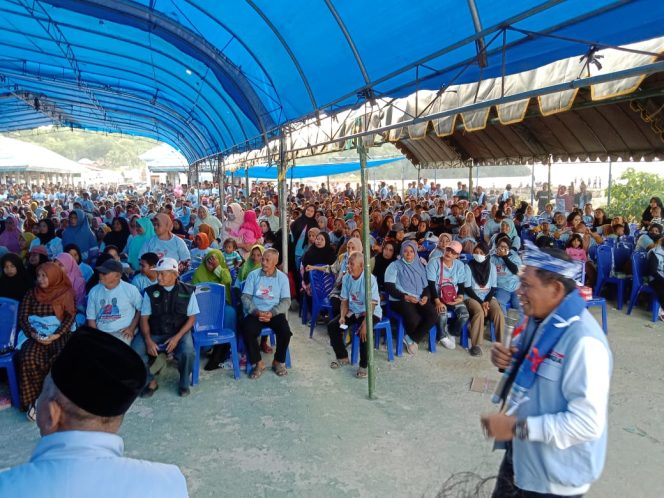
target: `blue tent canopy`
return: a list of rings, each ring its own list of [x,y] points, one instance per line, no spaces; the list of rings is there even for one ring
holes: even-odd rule
[[[0,131],[32,128],[52,123],[69,127],[147,136],[176,146],[190,162],[221,152],[245,149],[277,134],[285,123],[350,106],[374,96],[402,97],[418,89],[436,90],[449,83],[463,83],[531,69],[561,58],[587,54],[592,47],[624,44],[663,35],[664,11],[660,0],[522,0],[509,2],[493,0],[344,1],[334,0],[67,0],[0,0],[0,51]]]
[[[297,164],[289,168],[286,175],[287,179],[299,179],[326,176],[331,176],[360,170],[360,162],[348,162],[346,163],[303,164],[303,165]],[[259,165],[248,168],[248,177],[254,179],[267,179],[278,180],[278,169],[277,165]],[[405,159],[402,157],[393,158],[367,161],[367,168],[374,168]],[[246,170],[242,169],[233,172],[234,175],[239,175],[244,176]],[[231,172],[226,170],[226,176],[230,176]]]

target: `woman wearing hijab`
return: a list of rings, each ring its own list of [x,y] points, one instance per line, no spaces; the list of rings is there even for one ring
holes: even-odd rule
[[[121,253],[125,252],[127,244],[130,234],[129,225],[126,219],[118,217],[113,219],[111,226],[112,231],[104,235],[102,252],[105,246],[112,245],[117,247],[119,252]]]
[[[264,252],[265,248],[259,244],[255,244],[249,252],[249,256],[239,269],[237,279],[239,283],[245,282],[250,272],[256,269],[261,268],[262,256]]]
[[[27,411],[28,418],[34,421],[36,416],[34,405],[51,366],[70,337],[70,331],[75,320],[76,310],[74,294],[71,284],[63,269],[55,263],[48,262],[41,265],[37,271],[37,286],[26,294],[19,307],[19,326],[27,338],[19,353],[19,379],[22,409]]]
[[[312,205],[308,205],[301,216],[294,220],[290,227],[291,241],[289,245],[289,251],[292,252],[294,268],[299,268],[302,257],[304,253],[304,248],[307,242],[306,236],[309,229],[317,227],[317,223],[315,219],[315,207]]]
[[[82,260],[82,256],[80,251],[75,244],[69,244],[64,247],[64,252],[69,253],[78,265],[83,277],[86,282],[92,277],[94,272],[90,265],[89,265]]]
[[[468,264],[466,270],[466,278],[464,289],[466,298],[465,303],[470,316],[470,321],[469,329],[471,342],[470,355],[475,356],[481,356],[482,352],[481,345],[483,341],[484,327],[486,318],[493,321],[497,341],[501,342],[504,323],[504,317],[498,301],[494,297],[497,290],[497,271],[489,256],[489,250],[484,242],[479,242],[473,252],[473,259]]]
[[[201,259],[208,253],[210,246],[207,234],[203,232],[200,232],[194,236],[193,247],[190,251],[191,256],[193,260],[197,259]]]
[[[194,227],[195,233],[201,224],[205,224],[212,228],[213,234],[213,239],[216,239],[222,231],[222,224],[220,220],[211,214],[208,209],[204,206],[200,206],[198,209],[198,215],[195,222]]]
[[[385,290],[384,285],[385,272],[390,264],[397,259],[397,244],[393,241],[387,240],[383,242],[380,253],[375,256],[372,273],[376,277],[379,289],[381,292]]]
[[[37,238],[33,240],[30,246],[31,249],[39,245],[46,247],[48,254],[48,258],[52,259],[63,251],[62,240],[56,236],[54,222],[48,218],[40,221],[38,227]]]
[[[85,280],[77,263],[73,257],[68,252],[64,252],[55,257],[55,262],[60,264],[68,278],[74,291],[75,297],[75,302],[78,307],[82,307],[85,303]]]
[[[180,273],[187,271],[191,257],[189,250],[183,240],[171,233],[172,227],[172,221],[168,215],[161,213],[153,217],[153,222],[155,235],[146,241],[142,248],[139,252],[139,256],[147,252],[154,252],[160,259],[168,257],[175,259],[179,264],[179,269]]]
[[[417,254],[417,244],[413,241],[405,241],[401,248],[401,259],[392,262],[388,267],[385,273],[385,287],[388,293],[391,308],[402,316],[405,329],[404,344],[408,353],[415,354],[418,349],[417,343],[425,337],[437,321],[437,313],[430,298],[425,266],[421,262]]]
[[[145,243],[155,235],[154,227],[151,220],[147,218],[140,218],[136,220],[135,229],[135,234],[130,239],[127,246],[128,263],[135,272],[140,269],[140,264],[139,260],[142,248]]]
[[[470,230],[471,236],[476,240],[480,240],[480,229],[478,224],[477,224],[475,215],[472,211],[468,211],[465,216],[465,223]]]
[[[227,205],[226,220],[224,224],[226,232],[229,233],[239,230],[240,227],[244,219],[244,211],[238,203],[234,202]]]
[[[275,246],[277,240],[277,236],[273,230],[270,223],[266,220],[262,220],[259,224],[261,228],[262,235],[263,239],[263,246],[266,248]],[[276,247],[277,251],[281,249],[281,247]]]
[[[24,297],[31,286],[31,282],[21,259],[17,254],[9,253],[0,258],[0,268],[2,271],[2,275],[0,278],[0,297],[12,299],[20,302]]]
[[[238,231],[234,232],[230,232],[230,235],[235,238],[239,248],[248,251],[254,244],[262,242],[262,231],[259,225],[258,225],[256,213],[252,210],[247,210],[244,214],[244,220]]]
[[[20,250],[20,237],[21,235],[16,218],[10,215],[5,219],[5,229],[0,235],[0,246],[4,246],[11,252],[19,254]]]
[[[272,204],[268,204],[262,208],[261,212],[261,216],[259,217],[259,221],[265,220],[269,223],[272,230],[277,230],[280,225],[279,217],[275,215],[276,209]]]
[[[513,221],[509,218],[505,218],[501,221],[500,228],[500,233],[492,235],[490,242],[490,247],[495,250],[495,243],[497,236],[501,233],[507,234],[510,239],[512,248],[517,251],[521,249],[521,240],[518,234],[515,226]]]
[[[237,330],[237,318],[235,309],[231,305],[231,275],[221,251],[217,249],[210,249],[199,266],[195,271],[192,278],[192,284],[209,283],[214,283],[224,285],[225,289],[226,299],[224,311],[224,328],[232,330]],[[208,371],[219,368],[227,356],[229,349],[228,345],[215,346],[209,360],[204,369]]]
[[[36,239],[36,235],[29,231],[24,231],[21,235],[19,242],[20,250],[19,254],[21,258],[24,262],[27,262],[28,255],[31,245],[32,241]]]
[[[429,257],[429,261],[430,261],[436,258],[444,257],[446,247],[452,242],[453,238],[452,234],[446,233],[441,233],[438,238],[438,243],[435,249],[430,253]]]
[[[310,268],[314,266],[325,266],[332,265],[336,259],[336,251],[331,245],[329,235],[324,232],[319,232],[316,236],[313,244],[311,244],[303,256],[301,264],[304,270],[303,280],[305,289],[310,293],[309,289],[310,281]]]
[[[69,220],[68,227],[63,231],[62,242],[64,246],[75,244],[78,248],[84,261],[87,261],[91,255],[89,251],[98,252],[98,245],[97,240],[89,225],[87,216],[82,209],[74,209],[69,213],[68,220]]]
[[[213,230],[211,226],[203,223],[198,226],[198,232],[206,235],[210,248],[219,249],[219,245],[216,238]]]

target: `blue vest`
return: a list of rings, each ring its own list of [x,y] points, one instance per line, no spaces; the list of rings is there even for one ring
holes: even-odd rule
[[[551,493],[548,482],[568,487],[580,487],[593,482],[600,476],[605,461],[607,441],[607,426],[602,435],[596,440],[574,445],[565,449],[560,449],[550,444],[513,439],[513,461],[516,483],[519,488],[540,493]],[[610,350],[606,336],[596,321],[588,311],[584,310],[579,321],[572,323],[548,356],[538,368],[536,381],[528,392],[529,401],[522,404],[519,408],[517,414],[518,419],[562,412],[567,411],[568,405],[562,391],[562,382],[567,366],[565,359],[569,357],[581,338],[592,337],[602,342],[611,356]],[[527,341],[533,335],[536,324],[535,320],[530,320],[527,329],[518,340]],[[540,327],[548,321],[549,316]]]

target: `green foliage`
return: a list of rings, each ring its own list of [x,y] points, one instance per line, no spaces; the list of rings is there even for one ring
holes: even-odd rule
[[[142,164],[138,156],[159,144],[158,142],[146,138],[126,136],[60,128],[51,127],[44,129],[7,133],[6,136],[42,146],[74,161],[87,158],[103,166],[113,169],[120,169],[138,167]]]
[[[624,216],[630,220],[640,220],[644,210],[648,205],[651,198],[655,196],[661,197],[664,192],[664,178],[657,174],[642,172],[637,172],[633,168],[629,168],[623,174],[612,186],[611,195],[611,202],[607,209],[609,217],[620,215]]]

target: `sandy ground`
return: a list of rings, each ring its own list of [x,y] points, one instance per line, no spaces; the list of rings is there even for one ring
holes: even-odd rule
[[[202,374],[200,385],[185,399],[177,398],[174,368],[161,375],[160,388],[152,399],[137,401],[127,415],[121,430],[128,456],[177,464],[184,471],[192,497],[284,497],[288,496],[317,497],[428,497],[436,495],[445,481],[466,471],[486,478],[496,474],[502,452],[492,452],[479,427],[479,414],[493,409],[488,395],[468,392],[472,376],[498,377],[486,354],[475,359],[459,348],[399,358],[388,364],[384,350],[377,352],[377,399],[367,400],[367,382],[355,379],[353,366],[334,371],[328,369],[332,356],[324,328],[319,326],[312,341],[294,313],[290,315],[295,334],[292,343],[293,370],[282,379],[269,372],[256,382],[243,377],[235,382],[228,370]],[[646,310],[637,309],[631,318],[615,310],[609,310],[610,336],[615,362],[610,403],[610,430],[608,460],[603,475],[587,496],[596,497],[662,497],[664,450],[664,370],[661,363],[664,346],[664,324],[648,322]],[[38,429],[13,408],[0,412],[0,468],[26,461],[38,438]]]

